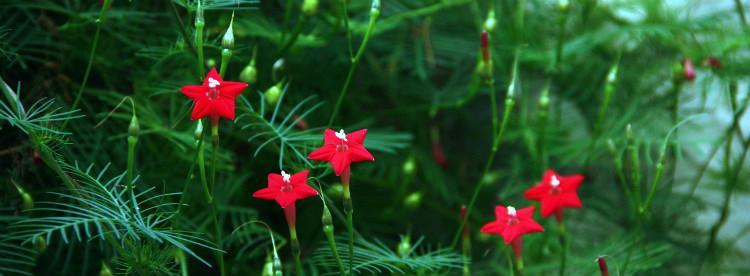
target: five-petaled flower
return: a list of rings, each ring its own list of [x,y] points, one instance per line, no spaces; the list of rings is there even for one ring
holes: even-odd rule
[[[224,81],[213,67],[206,77],[202,85],[186,85],[182,87],[181,92],[195,102],[194,108],[191,115],[192,120],[200,119],[208,116],[217,123],[220,116],[232,120],[235,118],[235,97],[242,93],[248,85],[242,82],[238,82]]]
[[[496,205],[495,212],[496,220],[485,224],[481,229],[482,233],[502,235],[505,244],[512,244],[523,235],[543,231],[543,227],[533,220],[533,214],[535,210],[535,206],[532,206],[517,210],[511,206],[506,207],[501,205]]]
[[[279,174],[272,173],[268,174],[268,187],[262,189],[257,191],[253,194],[253,197],[270,200],[275,200],[282,208],[286,208],[289,206],[294,204],[296,200],[305,198],[317,195],[319,193],[314,189],[306,184],[309,172],[310,171],[306,170],[295,174],[290,175],[283,171]]]
[[[307,157],[313,160],[324,161],[330,161],[336,175],[339,176],[349,167],[352,162],[369,161],[374,161],[374,157],[370,153],[364,146],[363,143],[366,135],[367,129],[358,130],[348,134],[344,133],[343,129],[337,132],[331,129],[326,129],[324,135],[324,145],[310,153]]]
[[[558,175],[554,170],[549,169],[545,173],[542,179],[539,183],[525,191],[524,195],[527,199],[541,202],[541,214],[545,219],[552,214],[557,214],[558,221],[562,220],[562,212],[563,208],[581,208],[582,204],[577,194],[577,191],[584,177],[578,174],[565,176]]]

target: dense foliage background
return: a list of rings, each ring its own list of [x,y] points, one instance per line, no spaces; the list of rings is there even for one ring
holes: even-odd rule
[[[749,143],[747,117],[748,24],[743,1],[571,0],[383,0],[375,15],[370,1],[202,0],[205,22],[204,41],[196,41],[194,22],[200,6],[196,0],[146,1],[0,1],[0,74],[2,78],[0,172],[0,274],[87,275],[101,273],[217,275],[216,248],[223,248],[229,275],[260,275],[276,250],[287,274],[294,271],[283,213],[276,203],[251,198],[253,192],[265,186],[268,172],[312,170],[310,185],[321,189],[334,218],[342,258],[347,258],[347,241],[341,187],[328,164],[307,161],[307,154],[322,143],[323,128],[369,129],[365,146],[374,154],[376,162],[353,164],[351,183],[357,239],[354,263],[356,274],[458,275],[467,266],[473,275],[509,274],[509,248],[498,237],[478,233],[480,226],[494,219],[493,208],[498,204],[523,207],[534,204],[521,195],[550,167],[562,174],[585,174],[579,193],[585,208],[566,211],[567,251],[554,220],[535,217],[547,230],[524,237],[525,273],[531,275],[559,274],[561,254],[567,254],[565,275],[598,275],[597,256],[605,256],[613,275],[743,275],[750,274],[747,219],[748,167],[745,161]],[[232,19],[234,43],[224,79],[251,82],[237,102],[237,120],[221,120],[218,159],[211,164],[212,147],[206,142],[206,161],[217,168],[214,194],[222,242],[219,246],[203,188],[197,178],[195,124],[188,116],[193,103],[179,91],[182,85],[199,84],[207,68],[222,66],[222,39]],[[310,275],[339,273],[321,228],[321,197],[298,201],[298,229],[304,270]],[[453,241],[461,231],[460,208],[470,203],[473,192],[479,192],[468,219],[471,248],[465,252]],[[488,31],[491,62],[483,62],[480,40],[481,31]],[[135,177],[134,197],[125,192],[128,178]],[[257,81],[240,74],[250,66],[257,71]],[[205,66],[198,62],[197,45],[204,47]],[[128,155],[128,139],[138,139],[134,154]],[[339,111],[332,116],[341,93],[345,93]],[[134,115],[140,129],[128,129]],[[134,156],[134,167],[128,171],[128,156]]]

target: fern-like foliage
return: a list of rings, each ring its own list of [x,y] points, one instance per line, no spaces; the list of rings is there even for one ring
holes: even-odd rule
[[[178,204],[167,200],[180,193],[157,194],[154,187],[128,194],[121,184],[125,174],[120,174],[108,180],[103,180],[108,166],[96,175],[92,177],[92,165],[84,170],[76,165],[63,165],[63,170],[79,185],[70,193],[52,193],[60,197],[59,201],[39,202],[32,212],[56,214],[42,217],[32,217],[11,225],[10,229],[14,238],[28,242],[42,236],[48,244],[57,235],[67,244],[72,238],[79,241],[98,238],[109,241],[117,240],[121,245],[130,242],[152,242],[175,247],[194,257],[205,264],[210,266],[207,262],[192,251],[188,246],[195,246],[215,250],[211,243],[193,233],[172,230],[167,227],[174,214],[173,207]]]
[[[47,133],[57,135],[63,135],[68,133],[50,127],[51,123],[83,117],[78,114],[76,110],[70,111],[61,111],[61,107],[54,107],[54,99],[42,99],[31,105],[28,109],[23,106],[17,93],[13,91],[9,85],[4,80],[0,79],[0,87],[9,104],[0,101],[0,119],[7,121],[12,126],[17,127],[27,134],[32,135],[35,133]]]
[[[419,238],[403,256],[394,251],[378,239],[373,242],[360,238],[355,241],[352,263],[356,275],[366,274],[377,275],[385,273],[392,274],[421,274],[427,272],[431,275],[440,273],[442,271],[460,268],[464,264],[461,255],[449,249],[428,250],[420,247],[424,238]],[[329,246],[325,245],[316,250],[312,259],[316,264],[327,268],[331,271],[337,271],[337,263]],[[337,243],[337,251],[342,252],[348,252],[348,238],[340,237]],[[343,262],[348,263],[348,254],[340,254]]]
[[[0,275],[32,275],[29,271],[34,267],[36,252],[29,248],[19,245],[16,241],[10,240],[5,240],[0,237]]]
[[[242,101],[248,112],[242,114],[236,119],[239,121],[248,121],[242,125],[242,129],[252,129],[256,134],[248,138],[248,142],[252,142],[259,138],[266,138],[255,150],[254,156],[257,156],[259,152],[268,146],[273,145],[278,151],[279,156],[278,161],[280,169],[286,157],[288,161],[296,163],[303,163],[310,167],[314,166],[307,159],[305,153],[310,146],[311,142],[320,140],[323,128],[312,128],[305,130],[299,131],[292,129],[295,125],[321,106],[322,102],[312,103],[316,97],[312,96],[306,98],[298,103],[289,110],[282,119],[280,108],[288,89],[288,84],[284,88],[276,104],[272,106],[273,110],[268,119],[264,115],[266,112],[266,101],[263,94],[260,94],[260,101],[257,108],[254,108],[245,97],[241,97]],[[284,154],[287,150],[291,151],[293,159],[288,155]],[[297,111],[301,114],[296,115]]]

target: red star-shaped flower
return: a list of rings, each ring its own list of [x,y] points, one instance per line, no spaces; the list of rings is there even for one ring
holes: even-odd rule
[[[367,129],[358,130],[346,135],[343,130],[336,132],[331,129],[326,129],[324,135],[324,145],[309,154],[307,158],[320,161],[329,161],[333,167],[334,171],[337,176],[341,175],[344,170],[349,167],[352,162],[369,161],[374,161],[374,157],[369,152],[363,145],[364,140],[366,135]]]
[[[279,174],[272,173],[268,174],[268,187],[257,191],[253,195],[253,197],[270,200],[275,200],[283,209],[294,204],[296,200],[305,198],[317,195],[319,193],[314,189],[306,184],[309,172],[310,171],[306,170],[295,174],[290,175],[283,171]]]
[[[563,208],[581,208],[582,204],[577,194],[577,191],[583,179],[582,175],[559,176],[555,171],[550,169],[546,171],[540,183],[528,189],[524,194],[527,199],[541,202],[541,214],[545,219],[552,214],[558,214],[560,218]]]
[[[242,82],[236,82],[224,81],[217,72],[215,68],[212,68],[206,77],[202,85],[186,85],[182,87],[181,92],[195,102],[194,108],[191,115],[191,120],[196,120],[208,116],[215,119],[222,117],[232,120],[235,118],[235,97],[242,93],[248,85]]]
[[[501,205],[496,205],[495,212],[496,220],[485,224],[481,229],[482,233],[502,235],[505,244],[510,244],[523,235],[543,231],[543,227],[533,220],[533,214],[535,210],[535,206],[532,206],[518,210],[511,206],[506,207]]]

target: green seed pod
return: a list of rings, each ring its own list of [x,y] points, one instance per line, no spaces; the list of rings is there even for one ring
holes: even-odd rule
[[[272,106],[276,104],[281,94],[281,89],[280,87],[282,83],[278,83],[278,84],[271,87],[263,93],[267,104],[271,105]]]
[[[402,236],[400,241],[397,247],[397,255],[403,258],[408,256],[411,252],[412,247],[410,241],[410,237],[408,236]]]
[[[254,84],[257,80],[257,71],[254,65],[247,65],[241,72],[239,76],[240,80],[249,84]]]
[[[312,16],[316,14],[318,9],[319,4],[319,0],[304,0],[302,7],[302,12],[307,16]]]
[[[215,59],[211,58],[207,59],[206,60],[206,66],[210,68],[211,68],[215,67],[217,63]]]
[[[232,18],[228,27],[227,30],[222,38],[222,47],[226,49],[233,49],[235,41],[233,30],[233,24],[234,14],[233,12],[232,17]]]
[[[418,208],[421,204],[422,196],[421,192],[416,192],[409,194],[404,200],[404,206],[409,209],[414,209]]]
[[[414,157],[412,156],[411,156],[403,163],[402,168],[403,174],[409,176],[413,174],[416,168],[416,162]]]

